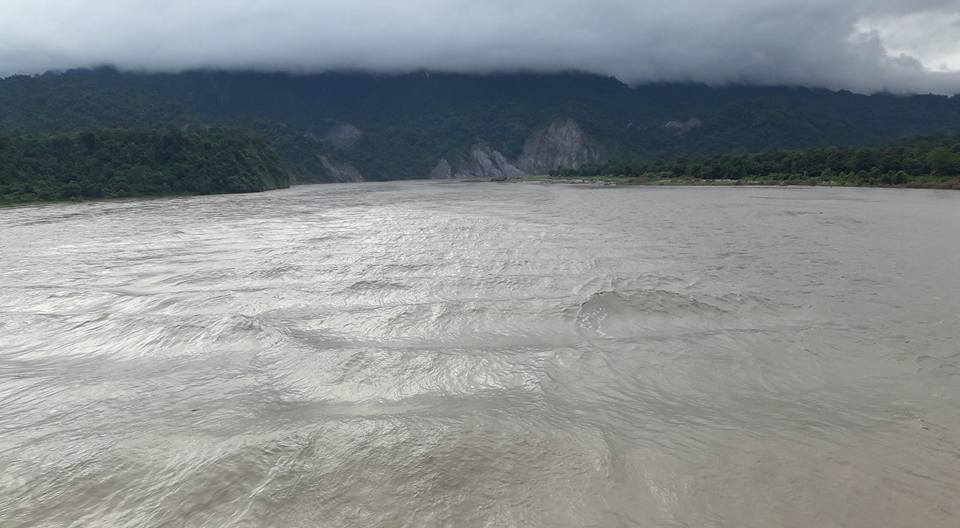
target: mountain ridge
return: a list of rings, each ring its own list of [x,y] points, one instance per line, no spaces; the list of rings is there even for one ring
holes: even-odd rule
[[[960,133],[960,97],[929,95],[902,96],[887,94],[866,95],[812,88],[739,86],[712,87],[693,84],[626,85],[614,78],[580,73],[467,75],[420,72],[400,75],[337,73],[307,75],[201,71],[172,74],[125,73],[110,69],[97,69],[0,79],[0,134],[69,132],[109,128],[134,128],[230,126],[253,130],[264,136],[290,166],[300,183],[311,182],[427,178],[448,164],[450,176],[489,172],[512,173],[514,168],[529,174],[612,160],[761,151],[772,149],[883,144],[910,136]]]

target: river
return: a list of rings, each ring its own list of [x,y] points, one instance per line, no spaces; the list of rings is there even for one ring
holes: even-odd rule
[[[600,188],[558,185],[419,182],[309,186],[261,194],[48,205],[0,210],[0,527],[797,527],[957,527],[960,512],[960,193],[948,191],[815,188]]]

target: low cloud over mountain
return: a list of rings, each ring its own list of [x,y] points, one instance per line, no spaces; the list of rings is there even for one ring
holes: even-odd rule
[[[866,91],[960,93],[960,4],[955,0],[550,0],[168,0],[161,2],[150,0],[5,0],[0,18],[0,75],[102,65],[153,71],[211,68],[304,72],[344,69],[401,72],[421,69],[460,72],[580,70],[612,75],[628,82],[674,81],[805,85]]]

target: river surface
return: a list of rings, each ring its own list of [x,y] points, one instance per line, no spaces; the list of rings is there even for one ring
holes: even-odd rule
[[[637,527],[955,528],[960,525],[960,192],[779,188],[600,188],[530,184],[397,183],[312,186],[262,194],[0,208],[0,523],[2,527]]]

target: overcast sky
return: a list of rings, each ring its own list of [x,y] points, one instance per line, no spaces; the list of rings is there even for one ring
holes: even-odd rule
[[[671,81],[734,82],[820,86],[865,91],[960,93],[960,0],[0,0],[0,75],[110,64],[121,68],[171,71],[189,68],[253,69],[295,71],[354,69],[396,72],[424,69],[461,72],[582,70],[613,75],[627,82]]]

